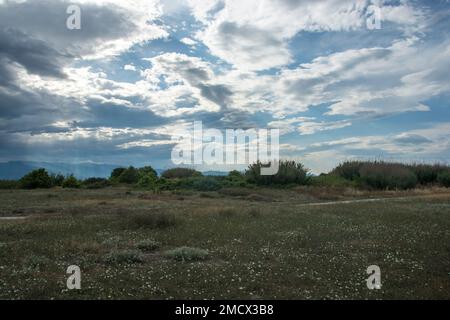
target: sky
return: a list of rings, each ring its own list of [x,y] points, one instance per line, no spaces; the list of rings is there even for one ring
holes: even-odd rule
[[[450,162],[450,4],[448,0],[417,1],[335,0],[90,0],[0,0],[0,162],[19,160],[75,163],[86,162],[141,166],[149,164],[157,168],[171,168],[172,135],[178,130],[190,127],[194,121],[202,121],[204,128],[230,129],[280,128],[281,158],[299,160],[315,173],[326,172],[342,161],[354,159],[379,159],[410,162]],[[81,8],[80,29],[67,29],[68,8],[73,3]],[[217,166],[202,169],[230,169]]]

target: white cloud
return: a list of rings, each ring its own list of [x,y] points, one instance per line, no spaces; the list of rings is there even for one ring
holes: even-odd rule
[[[210,49],[211,53],[230,63],[241,70],[260,70],[284,66],[293,60],[288,48],[288,41],[301,31],[345,31],[366,28],[367,19],[370,13],[367,8],[372,4],[364,0],[329,0],[303,1],[281,0],[250,0],[198,1],[190,0],[193,16],[205,25],[205,29],[196,36]],[[403,26],[416,26],[424,19],[421,13],[406,2],[402,2],[397,5],[383,4],[381,18],[386,21],[397,23]]]

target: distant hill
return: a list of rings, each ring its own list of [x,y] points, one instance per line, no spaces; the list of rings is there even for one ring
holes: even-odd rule
[[[66,163],[35,162],[30,161],[12,161],[4,163],[0,163],[0,179],[9,180],[16,180],[33,170],[40,168],[44,168],[51,173],[66,175],[73,174],[80,179],[85,179],[91,177],[109,177],[112,170],[118,167],[118,165],[105,164],[87,163],[70,164]]]

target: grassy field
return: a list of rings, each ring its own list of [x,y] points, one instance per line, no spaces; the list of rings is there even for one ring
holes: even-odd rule
[[[339,191],[316,188],[299,188],[291,190],[243,189],[229,189],[211,193],[175,192],[159,194],[117,187],[101,190],[72,190],[0,191],[0,299],[171,299],[176,298],[205,299],[450,299],[450,192],[442,190],[367,193],[350,190]],[[79,265],[82,271],[82,290],[66,290],[66,270],[69,265]],[[366,268],[371,265],[379,265],[382,273],[382,290],[368,290],[366,286]],[[387,198],[370,202],[357,199]],[[333,203],[342,200],[357,200],[343,203]]]

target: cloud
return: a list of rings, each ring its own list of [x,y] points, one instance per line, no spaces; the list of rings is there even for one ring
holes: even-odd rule
[[[118,1],[110,0],[79,0],[71,1],[70,4],[80,5],[81,11],[81,30],[70,30],[66,28],[66,20],[69,16],[66,12],[69,2],[62,0],[51,0],[29,1],[7,1],[0,4],[0,29],[8,28],[18,30],[34,39],[47,42],[55,50],[61,52],[67,52],[73,55],[86,58],[101,58],[110,57],[122,53],[137,44],[167,36],[167,32],[152,22],[161,15],[157,1],[149,1],[125,0]]]
[[[288,42],[299,32],[347,31],[367,28],[366,23],[372,13],[370,9],[371,3],[364,0],[320,0],[314,1],[292,0],[249,0],[244,2],[237,0],[227,0],[221,1],[212,0],[208,1],[189,1],[194,17],[204,24],[205,28],[196,35],[211,51],[211,53],[242,70],[261,70],[279,67],[289,64],[293,59],[288,48]],[[395,4],[381,3],[382,20],[401,25],[404,29],[408,26],[417,26],[423,19],[423,13],[405,2]]]

